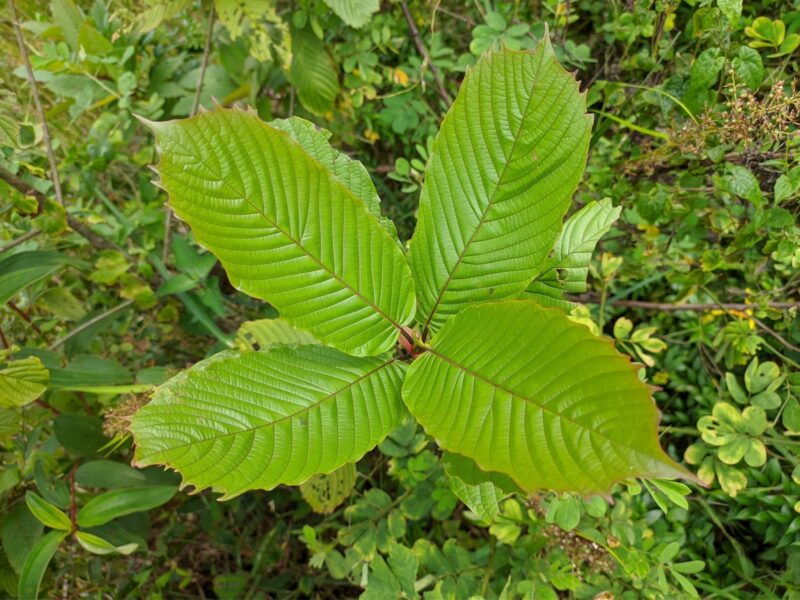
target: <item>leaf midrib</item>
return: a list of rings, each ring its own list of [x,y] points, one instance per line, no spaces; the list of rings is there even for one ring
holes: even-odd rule
[[[453,279],[455,274],[467,253],[477,234],[485,223],[488,216],[495,201],[498,192],[504,179],[522,132],[525,120],[528,116],[534,94],[534,90],[539,78],[535,78],[529,93],[529,97],[527,101],[520,120],[518,129],[514,136],[514,140],[496,185],[488,202],[481,218],[460,253],[444,284],[439,292],[429,315],[423,327],[423,331],[427,331],[440,303]]]
[[[283,422],[309,412],[313,409],[318,407],[325,402],[350,389],[373,376],[374,374],[398,361],[400,359],[395,357],[390,360],[383,363],[344,386],[328,394],[317,401],[297,411],[284,416],[272,421],[254,426],[210,437],[197,441],[188,442],[153,452],[150,456],[162,455],[165,453],[171,452],[199,444],[222,439],[232,436],[240,435],[255,431],[263,428],[274,427]],[[146,457],[141,460],[148,460]]]

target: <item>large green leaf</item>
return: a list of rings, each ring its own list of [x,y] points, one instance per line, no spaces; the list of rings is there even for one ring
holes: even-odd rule
[[[220,109],[185,120],[153,124],[161,154],[159,172],[176,214],[192,226],[196,239],[219,258],[236,288],[273,304],[287,321],[313,334],[319,340],[355,355],[376,355],[393,347],[400,327],[412,319],[415,305],[412,279],[401,250],[363,200],[286,133],[261,121],[252,113]]]
[[[568,310],[573,304],[564,299],[564,293],[578,293],[585,292],[587,288],[586,281],[592,254],[596,245],[616,220],[621,212],[621,207],[614,207],[608,198],[597,202],[591,202],[567,220],[542,271],[527,289],[527,293],[533,299],[546,306],[557,306]]]
[[[0,261],[0,304],[4,304],[18,292],[27,286],[51,275],[66,265],[85,266],[82,261],[78,261],[66,255],[57,252],[33,251],[16,253]]]
[[[380,4],[379,0],[324,0],[325,4],[332,9],[337,16],[349,26],[357,29],[362,27],[370,21],[371,15],[380,9]]]
[[[131,427],[137,447],[134,459],[138,465],[164,464],[181,472],[185,484],[218,490],[230,498],[251,489],[270,489],[279,484],[299,485],[318,473],[328,473],[349,462],[355,462],[389,433],[404,413],[400,395],[404,366],[393,357],[354,357],[320,345],[274,346],[259,352],[223,352],[192,367],[156,390],[153,400],[134,416]]]
[[[82,527],[95,527],[106,523],[114,519],[133,513],[149,510],[160,506],[171,500],[177,490],[175,486],[169,485],[151,485],[153,486],[129,487],[110,490],[92,498],[78,511],[76,518],[78,524]]]
[[[417,283],[418,319],[434,331],[469,303],[513,297],[523,291],[542,267],[553,244],[585,164],[592,119],[585,113],[585,99],[573,77],[558,64],[548,43],[544,42],[533,52],[498,51],[484,56],[467,76],[434,142],[421,195],[418,222],[408,257]]]
[[[403,389],[403,399],[412,413],[443,448],[472,458],[482,470],[504,472],[526,491],[545,489],[586,493],[608,493],[615,482],[634,477],[678,477],[691,475],[668,457],[658,445],[658,414],[649,387],[638,378],[635,366],[615,350],[609,341],[593,336],[585,326],[570,321],[561,311],[542,307],[531,301],[514,300],[473,306],[451,319],[433,339],[432,347],[410,367]]]
[[[309,111],[316,114],[324,114],[333,111],[335,100],[340,90],[337,67],[324,44],[314,33],[309,26],[303,29],[292,29],[291,35],[292,47],[292,61],[288,79],[297,90],[301,104]]]

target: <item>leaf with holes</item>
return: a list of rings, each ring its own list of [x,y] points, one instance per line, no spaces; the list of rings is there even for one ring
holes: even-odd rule
[[[194,366],[158,389],[152,401],[135,415],[130,427],[137,445],[134,461],[140,466],[162,463],[181,472],[185,484],[218,490],[228,499],[251,489],[270,489],[280,484],[299,485],[318,473],[329,473],[347,463],[354,462],[379,443],[398,422],[404,411],[399,392],[405,367],[392,356],[354,357],[322,345],[274,346],[263,351],[241,353],[223,352]]]
[[[409,261],[417,282],[418,318],[424,329],[438,330],[449,317],[472,303],[513,297],[521,293],[544,266],[585,165],[592,120],[585,112],[585,99],[573,77],[558,64],[549,43],[541,43],[535,52],[503,51],[485,55],[468,74],[434,142],[421,195],[417,227],[411,243]]]
[[[586,327],[572,322],[558,310],[541,307],[534,302],[521,300],[485,304],[468,308],[455,317],[434,337],[430,350],[411,365],[403,389],[403,399],[413,415],[444,449],[472,458],[482,470],[505,473],[526,491],[545,489],[607,494],[615,482],[636,477],[679,477],[688,475],[658,447],[658,414],[648,386],[640,381],[630,360],[618,354],[609,341],[593,336]]]

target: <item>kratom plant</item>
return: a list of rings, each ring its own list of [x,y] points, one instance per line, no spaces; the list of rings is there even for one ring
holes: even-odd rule
[[[609,200],[582,210],[559,232],[586,161],[592,122],[575,79],[558,64],[547,41],[533,51],[500,50],[486,55],[469,72],[432,145],[421,193],[417,227],[407,255],[390,221],[380,215],[380,201],[365,167],[329,146],[330,134],[299,118],[263,122],[251,112],[218,108],[181,121],[150,123],[161,155],[157,169],[175,214],[191,226],[197,242],[218,257],[236,289],[274,305],[282,317],[258,329],[259,351],[222,351],[163,384],[131,420],[136,465],[162,464],[181,472],[185,485],[218,490],[226,500],[249,490],[300,484],[360,459],[411,413],[444,450],[472,460],[448,460],[448,473],[467,486],[480,486],[475,474],[485,472],[489,485],[502,473],[511,488],[607,494],[616,482],[633,478],[691,477],[659,447],[656,409],[649,386],[639,378],[637,366],[564,312],[566,291],[583,289],[592,248],[613,220]]]

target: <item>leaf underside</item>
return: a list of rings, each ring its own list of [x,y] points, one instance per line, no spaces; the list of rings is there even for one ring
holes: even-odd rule
[[[434,331],[470,303],[504,299],[521,293],[542,267],[553,244],[585,165],[592,120],[585,112],[585,99],[573,77],[558,64],[548,43],[544,42],[533,52],[500,51],[485,55],[467,75],[455,101],[445,118],[434,143],[421,194],[417,228],[410,246],[409,259],[417,284],[418,320]]]
[[[389,350],[396,341],[399,328],[412,320],[415,306],[412,277],[400,248],[368,205],[287,133],[269,125],[250,113],[219,108],[184,120],[150,124],[155,132],[162,159],[157,168],[176,214],[190,224],[198,242],[219,257],[233,285],[249,295],[269,301],[288,322],[313,334],[318,340],[354,355],[375,355]]]
[[[559,310],[544,308],[531,301],[515,300],[474,306],[456,316],[434,337],[431,349],[411,365],[403,389],[403,399],[411,412],[444,449],[472,458],[482,470],[505,473],[527,492],[543,489],[584,493],[608,493],[615,482],[635,477],[692,477],[660,449],[657,433],[658,413],[647,385],[639,380],[635,367],[606,340],[593,336],[586,327],[572,322]]]
[[[526,291],[526,297],[533,299],[545,306],[552,306],[569,310],[575,305],[565,299],[564,293],[581,293],[587,290],[587,277],[592,255],[597,244],[621,214],[621,207],[614,207],[608,198],[598,202],[591,202],[573,215],[566,222],[542,271],[530,285]]]
[[[442,459],[443,466],[448,477],[451,491],[474,513],[485,523],[491,523],[500,511],[500,504],[503,499],[519,489],[508,476],[495,472],[491,473],[480,470],[473,460],[460,455],[446,452]]]
[[[274,346],[259,352],[223,352],[194,366],[158,388],[152,401],[133,417],[131,428],[136,445],[135,460],[138,465],[162,464],[181,472],[185,484],[201,489],[210,487],[230,498],[252,489],[270,489],[280,484],[299,485],[317,473],[329,473],[347,463],[356,461],[383,439],[405,413],[399,394],[405,366],[392,357],[354,357],[322,345]]]
[[[258,350],[275,345],[297,344],[302,345],[319,343],[311,334],[293,327],[281,319],[260,319],[251,321],[246,321],[241,324],[237,332],[235,342],[236,348],[241,351]]]

